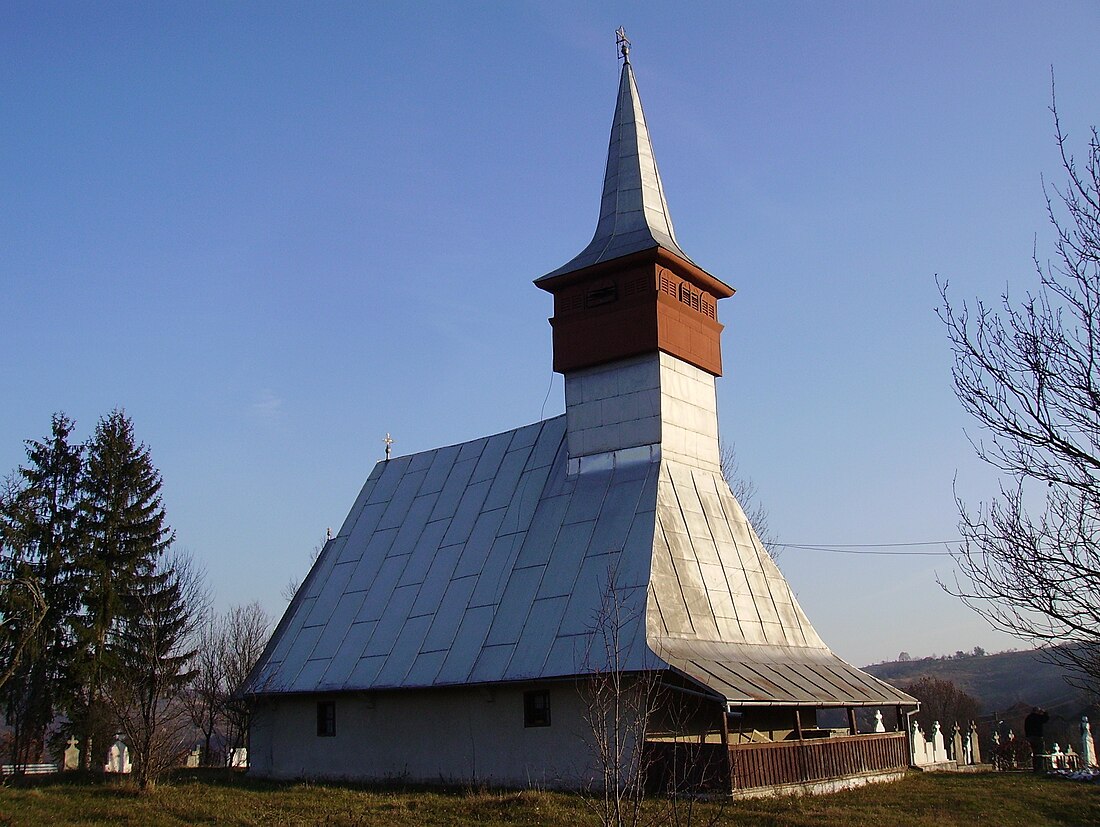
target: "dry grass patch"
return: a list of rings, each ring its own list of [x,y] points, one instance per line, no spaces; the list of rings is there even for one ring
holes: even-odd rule
[[[188,773],[144,795],[123,783],[78,781],[73,779],[35,779],[26,786],[0,788],[0,825],[223,825],[321,825],[369,827],[452,825],[577,827],[599,822],[593,810],[579,795],[532,791],[405,789],[312,783],[280,783]],[[938,775],[913,773],[903,781],[823,796],[694,804],[693,823],[764,827],[853,827],[857,825],[912,825],[916,827],[974,827],[978,825],[1100,825],[1100,786],[1045,779],[1022,774]],[[654,798],[647,802],[645,815],[649,824],[670,823],[672,802]],[[686,806],[680,801],[677,812],[682,824]]]

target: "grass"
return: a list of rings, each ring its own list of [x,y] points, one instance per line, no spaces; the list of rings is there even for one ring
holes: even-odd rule
[[[600,822],[590,803],[573,794],[530,791],[399,789],[333,784],[268,782],[191,772],[144,795],[124,783],[53,778],[32,779],[24,785],[0,788],[0,825],[276,825],[538,825],[572,827]],[[1100,825],[1100,786],[1036,777],[1029,774],[911,774],[902,781],[817,797],[788,797],[767,800],[694,803],[694,824],[749,825],[756,827],[850,827],[854,825],[904,825],[939,827],[987,825]],[[646,805],[647,824],[669,823],[671,802],[652,798]],[[682,824],[686,804],[678,803]]]

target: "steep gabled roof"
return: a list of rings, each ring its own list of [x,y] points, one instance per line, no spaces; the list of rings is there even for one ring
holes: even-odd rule
[[[585,671],[588,637],[609,567],[615,567],[622,598],[641,618],[652,542],[657,465],[646,458],[572,479],[565,475],[564,415],[501,434],[377,464],[339,533],[326,546],[277,629],[252,683],[253,692],[296,692],[423,687],[572,675]],[[656,665],[645,657],[643,623],[632,626],[630,669]]]
[[[486,438],[378,463],[336,537],[329,542],[285,614],[254,675],[250,690],[261,694],[398,689],[570,677],[615,667],[630,671],[671,667],[717,696],[736,703],[869,704],[913,703],[907,696],[839,660],[820,640],[719,474],[662,460],[655,445],[608,455],[605,466],[567,474],[563,416]],[[607,659],[599,610],[608,593],[609,576],[613,578],[620,660],[614,664]]]

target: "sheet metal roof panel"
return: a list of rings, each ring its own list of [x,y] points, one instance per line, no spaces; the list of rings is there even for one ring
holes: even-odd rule
[[[538,590],[545,569],[545,565],[523,568],[512,568],[486,641],[487,646],[513,645],[517,642]]]
[[[407,586],[393,590],[388,600],[389,610],[381,614],[370,638],[362,653],[364,657],[381,656],[388,657],[394,650],[395,644],[405,625],[417,619],[410,618],[409,610],[417,594],[417,586]],[[420,650],[420,641],[417,641],[417,651]]]
[[[388,558],[412,553],[434,507],[434,495],[417,496],[409,508],[387,553]]]
[[[594,526],[593,521],[562,526],[549,550],[550,555],[537,597],[540,599],[559,596],[567,596],[574,591],[574,586],[578,581],[578,575]]]
[[[508,448],[509,452],[520,450],[526,448],[532,448],[536,443],[545,423],[543,420],[514,430]]]
[[[482,510],[491,483],[485,478],[483,482],[467,485],[451,520],[451,526],[443,536],[443,545],[449,545],[465,542],[474,528],[474,523],[484,516]],[[497,526],[504,517],[503,510],[496,518]]]
[[[368,504],[383,502],[387,503],[391,500],[407,469],[411,460],[411,456],[404,456],[381,462],[376,465],[376,469],[381,468],[380,472],[373,489],[367,501]]]
[[[421,649],[428,651],[447,649],[454,643],[456,634],[468,606],[478,575],[471,575],[449,581],[434,617],[430,630]]]
[[[401,527],[405,521],[406,516],[413,501],[416,497],[427,474],[427,470],[408,472],[402,477],[389,501],[388,505],[379,522],[377,528],[381,529]]]
[[[914,705],[914,699],[848,664],[827,649],[715,643],[669,639],[662,642],[661,655],[676,668],[724,695],[731,701],[759,703],[795,703],[831,706],[860,705]]]
[[[533,601],[520,630],[520,636],[516,644],[514,653],[506,674],[507,678],[518,679],[542,676],[546,673],[543,668],[559,627],[566,608],[567,599],[563,596]]]
[[[328,623],[349,579],[357,564],[356,562],[337,563],[329,573],[329,583],[319,593],[311,611],[304,622],[304,626],[324,625]],[[349,617],[346,622],[351,622]]]
[[[496,475],[492,480],[491,486],[484,505],[486,509],[493,509],[507,507],[513,500],[521,476],[530,456],[531,448],[528,446],[509,451],[504,457]]]
[[[364,545],[364,550],[346,586],[346,591],[365,591],[372,588],[380,569],[388,554],[389,549],[399,530],[395,528],[375,532]]]
[[[339,649],[351,626],[363,603],[364,592],[350,592],[340,595],[339,601],[333,610],[330,617],[315,646],[310,654],[310,658],[333,658]],[[357,658],[361,652],[355,652]]]
[[[421,646],[431,621],[430,617],[422,616],[407,619],[401,629],[397,638],[390,646],[388,655],[374,682],[376,687],[395,687],[403,685],[406,676],[413,666],[421,650]]]
[[[473,669],[477,658],[481,651],[494,616],[494,607],[484,606],[468,609],[463,616],[452,645],[450,646],[442,667],[435,679],[435,684],[453,684],[467,682]]]
[[[350,515],[344,525],[351,524],[346,533],[345,551],[341,555],[341,559],[357,559],[361,556],[365,544],[371,537],[387,506],[386,502],[377,503],[364,505],[358,516],[353,520]],[[342,531],[341,536],[345,536],[345,532]]]
[[[319,688],[332,689],[344,688],[355,666],[365,649],[377,625],[377,620],[366,622],[353,622],[347,629],[332,658],[328,669],[322,679]]]
[[[468,484],[473,471],[476,466],[477,457],[456,461],[452,467],[443,488],[439,494],[436,507],[430,517],[431,521],[453,517]]]
[[[432,460],[420,489],[420,494],[424,495],[441,492],[460,451],[460,445],[452,445],[424,453],[431,456]]]
[[[485,559],[485,564],[478,576],[477,584],[471,597],[471,606],[499,605],[502,601],[503,595],[524,537],[523,533],[498,536]]]
[[[461,545],[438,549],[433,558],[426,576],[421,584],[417,598],[411,609],[412,615],[433,614],[436,610],[447,588],[458,561],[458,557],[462,549]]]
[[[551,466],[546,466],[539,468],[526,470],[521,474],[518,485],[507,508],[502,524],[502,532],[509,533],[526,530],[530,524],[543,492]]]
[[[482,572],[496,540],[500,526],[505,514],[504,507],[491,511],[482,511],[478,513],[457,565],[454,576],[461,577],[478,574]],[[444,542],[452,535],[449,531]]]
[[[388,605],[406,562],[405,558],[387,558],[382,560],[369,584],[362,607],[355,620],[361,622],[381,619],[382,615],[388,612]],[[355,582],[355,576],[349,584],[349,591],[358,591],[360,584]],[[361,563],[366,562],[366,556]]]
[[[398,583],[399,586],[423,583],[426,577],[438,550],[443,536],[449,524],[446,519],[434,522],[430,522],[425,525],[418,538],[415,546],[409,556]]]
[[[487,643],[481,649],[470,675],[470,680],[474,682],[496,682],[502,680],[514,650],[513,645],[491,645]]]
[[[422,652],[418,653],[404,679],[404,684],[410,686],[429,686],[433,684],[447,654],[443,649],[438,651]]]
[[[530,458],[528,468],[534,469],[555,464],[558,457],[564,446],[566,418],[564,414],[558,417],[544,421]]]
[[[478,462],[471,477],[471,482],[493,481],[497,476],[509,446],[515,433],[510,431],[498,434],[489,438],[482,451]]]
[[[287,652],[282,662],[276,682],[279,688],[289,689],[295,685],[296,678],[307,660],[323,629],[320,625],[311,627],[303,627],[294,638],[293,644]]]
[[[565,514],[569,504],[569,495],[562,495],[551,497],[543,497],[537,504],[524,542],[517,560],[517,566],[522,567],[547,562],[552,551]]]

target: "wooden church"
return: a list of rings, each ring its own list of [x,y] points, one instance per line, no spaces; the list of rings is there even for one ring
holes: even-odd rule
[[[602,782],[608,758],[594,742],[607,712],[592,701],[609,685],[644,701],[645,720],[614,720],[631,731],[610,761],[638,769],[652,787],[686,783],[735,792],[823,788],[894,777],[909,765],[905,721],[916,700],[841,660],[821,641],[720,473],[715,381],[722,371],[718,302],[735,291],[692,261],[676,240],[630,62],[626,39],[598,221],[593,239],[575,258],[534,282],[553,296],[553,368],[565,376],[565,414],[464,443],[382,461],[373,468],[339,532],[329,540],[280,622],[247,687],[255,710],[250,735],[250,772],[262,776],[573,787]],[[889,731],[859,732],[863,709],[885,711]]]

